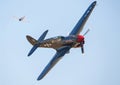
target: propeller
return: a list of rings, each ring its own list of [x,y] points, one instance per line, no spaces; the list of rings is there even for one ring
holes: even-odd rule
[[[84,53],[84,48],[83,44],[85,43],[81,42],[81,51],[83,55]]]
[[[82,35],[84,36],[91,30],[89,29]]]
[[[83,55],[84,53],[84,41],[83,41],[79,44],[81,44],[81,51]],[[89,29],[82,35],[84,36],[91,30]]]

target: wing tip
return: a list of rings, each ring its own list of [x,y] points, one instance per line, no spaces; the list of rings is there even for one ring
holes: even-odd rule
[[[28,53],[27,57],[28,55],[28,58],[31,54],[32,53]]]
[[[43,77],[44,76],[39,76],[37,79],[37,81],[41,80]]]

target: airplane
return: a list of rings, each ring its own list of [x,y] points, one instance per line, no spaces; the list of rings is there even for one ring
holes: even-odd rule
[[[19,21],[24,21],[25,17],[26,16],[19,17],[13,16],[13,18],[17,19]]]
[[[89,30],[83,35],[78,34],[82,31],[85,24],[94,8],[97,2],[98,1],[94,1],[87,9],[81,18],[70,33],[69,34],[68,36],[58,36],[46,39],[44,39],[46,35],[48,32],[48,30],[47,30],[40,36],[38,40],[35,39],[28,35],[26,35],[26,37],[30,44],[34,45],[33,46],[29,53],[28,54],[29,57],[38,47],[48,48],[52,48],[56,50],[56,53],[51,60],[46,66],[37,79],[37,80],[41,80],[56,64],[65,54],[69,53],[70,49],[73,48],[79,48],[79,47],[81,48],[81,52],[84,53],[84,45],[85,41],[84,37],[88,32]]]
[[[17,20],[22,21],[25,19],[25,16],[22,17]]]

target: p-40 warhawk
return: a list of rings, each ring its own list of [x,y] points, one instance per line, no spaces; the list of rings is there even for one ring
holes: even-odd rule
[[[88,8],[85,12],[81,18],[70,33],[69,34],[69,35],[65,37],[66,36],[59,36],[47,39],[44,40],[45,37],[48,32],[48,30],[47,30],[42,34],[38,40],[35,39],[28,35],[26,37],[27,39],[33,46],[29,53],[28,54],[29,57],[38,47],[51,48],[55,49],[56,50],[56,54],[54,56],[48,64],[44,69],[40,75],[39,76],[37,80],[41,80],[52,68],[65,54],[69,53],[69,50],[72,48],[76,48],[81,47],[81,50],[83,54],[84,52],[84,46],[83,46],[85,42],[84,39],[85,34],[88,32],[88,31],[83,35],[78,34],[83,30],[83,27],[85,24],[90,15],[96,4],[96,1],[94,1]]]

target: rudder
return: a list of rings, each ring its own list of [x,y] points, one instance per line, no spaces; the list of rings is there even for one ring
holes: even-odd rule
[[[28,35],[26,37],[30,44],[35,45],[37,41],[37,40]]]

